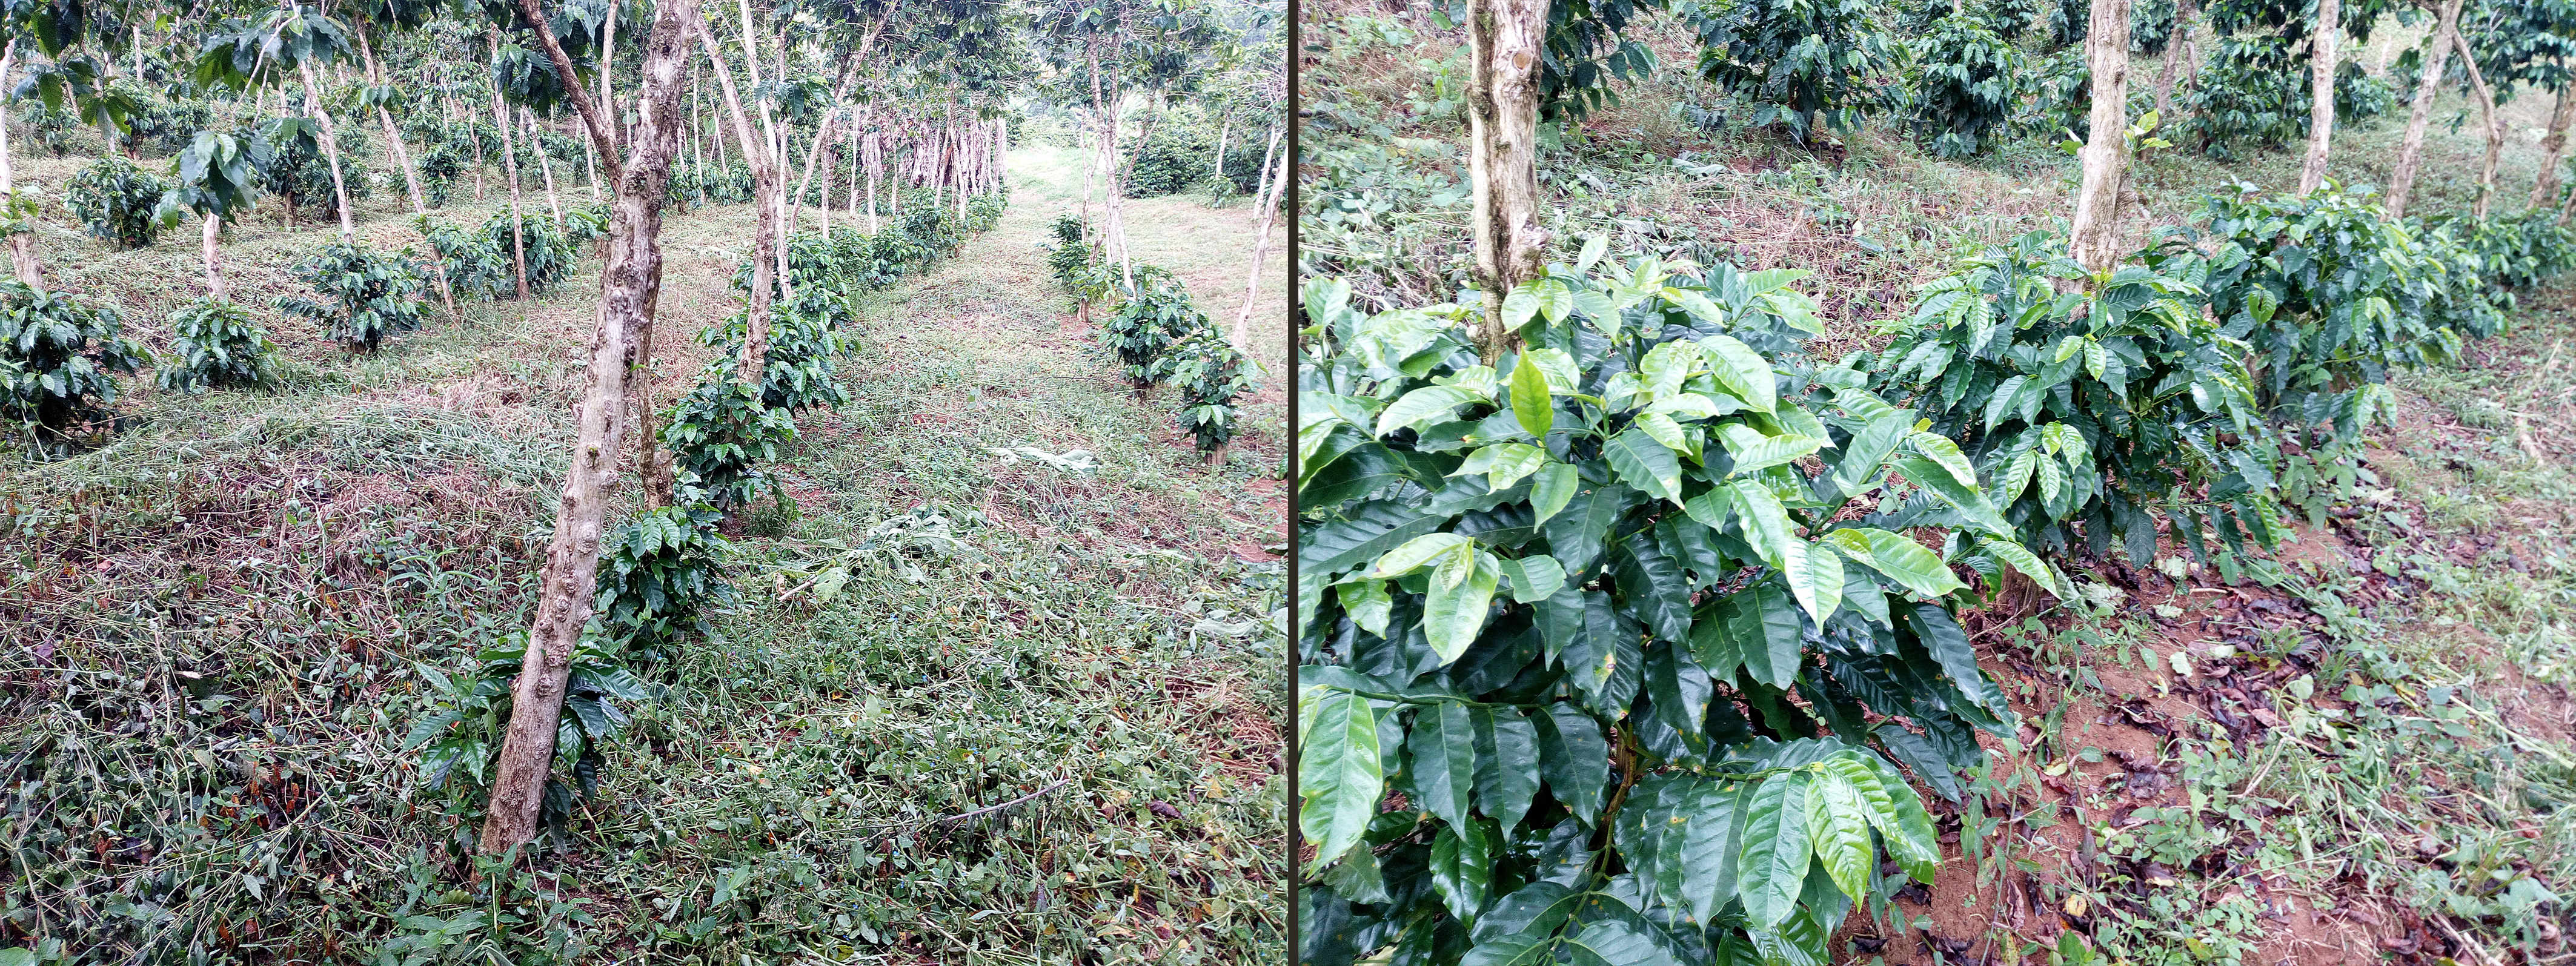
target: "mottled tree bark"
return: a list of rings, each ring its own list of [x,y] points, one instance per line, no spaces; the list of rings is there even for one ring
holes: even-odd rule
[[[1469,60],[1468,108],[1473,208],[1470,225],[1476,260],[1474,275],[1483,294],[1485,322],[1480,351],[1487,364],[1495,363],[1514,337],[1504,329],[1502,306],[1507,292],[1539,271],[1548,235],[1539,223],[1536,166],[1540,62],[1548,14],[1547,0],[1470,0],[1468,8]]]
[[[2311,127],[2309,142],[2303,164],[2299,191],[2302,195],[2314,192],[2324,184],[2335,117],[2334,90],[2340,34],[2339,0],[2318,0],[2318,18],[2311,37],[2312,85]]]
[[[1239,313],[1231,334],[1231,342],[1239,350],[1249,352],[1250,324],[1255,311],[1263,266],[1288,176],[1292,173],[1284,155],[1280,157],[1279,171],[1275,178],[1268,177],[1267,167],[1280,136],[1279,129],[1273,128],[1264,157],[1266,183],[1257,186],[1256,199],[1260,214],[1245,303]]]
[[[32,234],[25,230],[9,234],[10,255],[14,273],[18,281],[32,288],[43,289],[40,265],[34,250]],[[0,201],[15,198],[14,174],[7,142],[7,120],[0,117]],[[14,63],[15,37],[0,47],[0,90],[10,89],[7,80]],[[210,287],[220,288],[210,280],[215,279],[212,243],[210,239],[207,262]]]
[[[754,238],[753,275],[747,321],[747,333],[738,358],[738,375],[752,386],[759,386],[764,372],[770,308],[774,294],[781,288],[777,262],[779,206],[774,203],[781,190],[777,159],[770,153],[771,140],[755,135],[735,84],[708,25],[701,19],[693,25],[717,76],[724,103],[735,128],[736,138],[754,179],[758,222]],[[751,50],[747,60],[756,64],[757,50]],[[746,48],[750,47],[752,34],[746,33]]]
[[[2576,120],[2576,88],[2562,88],[2557,93],[2549,126],[2542,142],[2544,157],[2533,188],[2527,202],[2527,209],[2536,211],[2555,202],[2559,182],[2558,166],[2562,160],[2571,122]]]
[[[587,364],[587,384],[576,410],[578,435],[540,584],[541,592],[498,761],[491,802],[478,846],[483,855],[501,855],[534,840],[569,680],[571,655],[590,612],[607,511],[627,416],[623,409],[635,345],[629,335],[653,316],[662,269],[657,234],[679,127],[677,98],[686,24],[697,20],[694,0],[658,1],[647,40],[632,157],[619,170],[601,300]],[[531,17],[543,32],[544,17]]]
[[[2070,238],[2071,256],[2090,273],[2106,274],[2116,266],[2122,254],[2118,226],[2119,193],[2126,163],[2126,118],[2129,0],[2093,0],[2085,45],[2091,76],[2089,136],[2081,151],[2082,174]]]
[[[2419,172],[2423,145],[2431,117],[2433,102],[2438,93],[2451,47],[2447,39],[2455,26],[2464,0],[2444,0],[2438,10],[2438,24],[2428,40],[2423,58],[2424,68],[2413,96],[2409,119],[2391,175],[2383,208],[2388,218],[2394,220],[2403,217]]]
[[[2476,60],[2474,53],[2458,30],[2455,22],[2448,34],[2461,59],[2471,85],[2471,89],[2480,107],[2482,121],[2486,136],[2486,149],[2479,178],[2477,194],[2473,207],[2473,217],[2482,220],[2487,216],[2492,198],[2504,135],[2502,123],[2497,114],[2495,98]]]

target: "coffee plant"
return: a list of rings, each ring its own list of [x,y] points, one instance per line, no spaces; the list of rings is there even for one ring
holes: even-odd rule
[[[421,178],[424,197],[430,207],[443,206],[455,190],[459,179],[467,175],[474,160],[472,145],[464,141],[444,141],[430,147],[416,158],[417,172]]]
[[[797,428],[789,411],[764,405],[762,393],[734,377],[735,359],[719,358],[710,361],[702,371],[699,383],[667,412],[660,440],[671,452],[683,484],[704,489],[713,505],[728,511],[751,504],[769,491],[773,481],[754,464],[776,459],[782,447],[797,438]]]
[[[2241,548],[2240,528],[2268,548],[2282,530],[2274,497],[2273,450],[2243,361],[2247,348],[2200,313],[2200,292],[2191,283],[2133,265],[2096,280],[2068,257],[2064,236],[2035,232],[1967,259],[1956,273],[1926,284],[1909,324],[1871,364],[1881,394],[1920,410],[1931,434],[1954,442],[1990,487],[1956,501],[1965,508],[1915,506],[1929,523],[1975,526],[1969,514],[1999,513],[2025,547],[2062,558],[2081,550],[2098,558],[2119,546],[2138,567],[2154,559],[2161,519],[2198,549],[2199,522],[2207,521],[2233,548]],[[2043,579],[2039,583],[2062,596],[2063,586]]]
[[[840,332],[828,313],[808,310],[837,303],[836,298],[819,288],[798,291],[799,302],[811,300],[822,306],[772,306],[760,405],[789,412],[814,407],[837,409],[852,399],[848,389],[835,379],[836,359],[851,348],[854,340]],[[719,359],[731,361],[747,333],[747,313],[737,311],[721,329],[701,330],[698,341],[712,348]]]
[[[167,185],[161,179],[141,170],[121,156],[110,154],[90,165],[70,180],[64,198],[65,208],[83,223],[92,236],[133,248],[147,247],[154,241],[162,227],[155,213]]]
[[[1802,141],[1824,129],[1851,131],[1868,115],[1888,108],[1889,100],[1876,78],[1893,72],[1903,49],[1879,26],[1875,8],[1865,0],[1776,0],[1704,6],[1692,2],[1680,10],[1702,44],[1699,73],[1727,94],[1752,103],[1755,109],[1744,125],[1753,129],[1780,122]]]
[[[2429,241],[2432,231],[2439,230],[2465,247],[2478,262],[2474,272],[2501,287],[2515,289],[2529,288],[2546,279],[2576,268],[2576,232],[2558,223],[2556,214],[2544,208],[2517,214],[2499,212],[2482,222],[2463,216],[2432,222],[2425,234]],[[2496,334],[2490,330],[2464,332],[2472,337]]]
[[[262,139],[272,147],[269,161],[258,173],[262,190],[284,199],[291,222],[303,211],[317,218],[337,217],[337,202],[329,162],[320,145],[318,123],[306,117],[284,117],[262,125],[246,126],[234,132],[236,139]],[[337,129],[341,152],[340,162],[344,185],[353,203],[370,195],[373,182],[356,153],[366,150],[367,139],[362,126],[343,123]]]
[[[1090,263],[1090,247],[1085,237],[1085,227],[1080,219],[1070,214],[1061,214],[1050,227],[1053,244],[1042,244],[1052,275],[1061,282],[1070,282],[1076,273]]]
[[[419,788],[444,795],[443,811],[457,821],[462,846],[471,849],[469,829],[487,800],[512,704],[512,688],[526,656],[525,629],[515,629],[477,652],[473,672],[459,678],[431,665],[414,666],[432,700],[432,710],[413,722],[401,750],[419,752]],[[548,777],[540,810],[541,823],[562,840],[578,801],[595,795],[605,747],[631,719],[616,703],[650,700],[653,690],[624,667],[616,644],[600,635],[585,633],[574,649],[552,774]]]
[[[2022,96],[2029,67],[2023,54],[1980,19],[1962,13],[1939,18],[1913,44],[1913,57],[1918,70],[1912,90],[1912,124],[1916,138],[1927,143],[1933,154],[1946,158],[1970,157],[1992,148],[2009,135],[2015,109]]]
[[[495,245],[488,233],[433,220],[421,215],[415,219],[415,225],[428,240],[455,293],[468,297],[497,298],[502,292],[515,292],[506,227],[499,245]]]
[[[705,611],[734,599],[734,589],[724,579],[723,569],[734,548],[717,529],[723,515],[705,500],[701,491],[682,492],[673,506],[638,513],[621,532],[611,552],[601,555],[592,622],[584,635],[613,643],[618,652],[649,664],[668,659],[674,646],[690,633],[709,638],[715,633]]]
[[[202,297],[180,307],[171,317],[173,331],[172,356],[160,361],[157,373],[158,385],[167,390],[200,393],[210,388],[274,389],[279,381],[274,362],[277,350],[243,308],[231,302]]]
[[[567,276],[580,257],[577,244],[556,228],[551,218],[541,212],[528,211],[520,219],[521,242],[524,246],[528,286],[532,295],[542,295],[550,291]],[[480,229],[485,241],[500,257],[503,284],[487,293],[490,298],[514,297],[516,289],[510,278],[513,243],[510,213],[505,208],[488,217]]]
[[[1164,353],[1191,333],[1213,327],[1211,322],[1197,308],[1188,290],[1167,271],[1155,266],[1136,265],[1134,288],[1126,288],[1115,265],[1104,265],[1099,268],[1108,277],[1108,286],[1117,289],[1118,300],[1102,329],[1102,342],[1116,353],[1125,374],[1141,398],[1155,380],[1154,364]]]
[[[1969,552],[2030,561],[2005,532],[1953,533],[1937,553],[1866,508],[1909,502],[1888,471],[1946,501],[1979,491],[1972,467],[1948,441],[1913,430],[1918,418],[1867,391],[1857,370],[1808,366],[1796,349],[1818,326],[1812,300],[1788,288],[1803,272],[1707,270],[1645,258],[1603,265],[1597,240],[1575,266],[1557,265],[1513,293],[1504,312],[1525,343],[1489,368],[1475,351],[1472,304],[1357,312],[1339,279],[1308,282],[1300,375],[1300,829],[1316,855],[1305,871],[1302,952],[1313,963],[1349,963],[1394,945],[1396,960],[1427,962],[1828,962],[1826,941],[1855,906],[1930,877],[1940,854],[1930,819],[1900,767],[1948,797],[1961,791],[1954,770],[1981,759],[1976,731],[2009,729],[2012,715],[1952,614],[1964,585],[1952,571]]]
[[[323,298],[319,300],[296,296],[278,296],[271,304],[280,311],[312,319],[326,325],[332,338],[353,351],[376,352],[386,336],[419,329],[424,302],[417,296],[424,282],[422,270],[408,254],[383,254],[354,243],[334,241],[292,267],[289,271]]]
[[[1195,330],[1175,343],[1151,364],[1152,379],[1178,387],[1184,403],[1180,421],[1192,431],[1197,449],[1206,453],[1230,443],[1234,433],[1235,399],[1255,386],[1246,370],[1249,361],[1212,325]]]
[[[2311,73],[2304,53],[2293,53],[2286,41],[2266,35],[2222,36],[2205,67],[2202,81],[2175,96],[2187,119],[2182,130],[2197,137],[2199,150],[2216,160],[2233,160],[2243,145],[2280,146],[2305,137],[2311,118]],[[2344,60],[2337,69],[2335,98],[2338,123],[2382,115],[2394,108],[2395,96],[2386,83],[2368,74],[2356,60]]]
[[[112,305],[87,303],[72,295],[32,288],[14,280],[0,280],[0,418],[14,422],[31,455],[53,455],[103,440],[114,424],[113,406],[120,394],[115,375],[133,373],[152,360],[147,349],[121,334],[121,317]]]

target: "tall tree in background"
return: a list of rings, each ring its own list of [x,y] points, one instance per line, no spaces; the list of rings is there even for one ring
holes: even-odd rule
[[[2311,37],[2312,101],[2309,141],[2302,168],[2299,193],[2306,194],[2317,190],[2324,182],[2335,117],[2335,89],[2338,43],[2342,33],[2338,0],[2317,0],[2317,20]]]
[[[2081,151],[2082,173],[2070,236],[2070,255],[2091,274],[2106,275],[2117,265],[2123,250],[2118,232],[2118,203],[2127,157],[2125,104],[2127,96],[2129,0],[2092,0],[2085,50],[2091,76],[2089,136]]]
[[[428,207],[418,170],[402,134],[393,119],[389,106],[402,101],[399,89],[386,81],[369,36],[419,29],[437,12],[435,6],[421,0],[365,0],[348,8],[356,28],[352,33],[364,66],[367,85],[359,97],[362,107],[373,109],[388,148],[404,177],[409,201],[416,218],[427,218]],[[444,259],[429,259],[430,277],[451,320],[461,319]]]
[[[2383,205],[2384,211],[2391,220],[2403,217],[2418,176],[2423,145],[2431,117],[2433,103],[2442,85],[2451,47],[2450,40],[2463,5],[2463,0],[2440,0],[2435,27],[2427,38],[2422,53],[2422,68],[2412,99],[2408,124],[2402,137]]]
[[[316,71],[348,59],[353,46],[347,28],[321,11],[296,3],[275,10],[239,30],[217,32],[206,39],[193,71],[199,85],[224,87],[239,92],[263,92],[269,88],[300,82],[306,117],[283,121],[271,132],[273,141],[309,135],[319,144],[329,169],[344,242],[354,239],[354,213],[346,183],[335,124],[323,101]],[[310,133],[300,130],[308,124],[315,128]]]
[[[530,629],[478,851],[488,855],[504,855],[534,839],[555,753],[555,744],[570,678],[572,651],[590,614],[607,510],[628,420],[626,384],[638,361],[635,333],[650,327],[663,266],[657,238],[683,117],[679,107],[689,31],[701,23],[695,0],[655,0],[644,50],[635,124],[622,163],[603,108],[574,84],[570,96],[617,187],[595,332],[589,349],[586,386],[577,409],[578,433],[540,583],[539,607]],[[568,79],[574,68],[534,0],[518,1],[547,56]]]
[[[757,212],[747,333],[738,358],[738,377],[758,386],[765,368],[770,305],[781,286],[779,231],[780,166],[773,135],[755,133],[730,67],[707,19],[701,15],[691,25],[720,85],[725,111],[732,124],[738,145],[752,174]],[[753,86],[759,86],[757,37],[748,0],[741,0],[743,58]]]
[[[1539,72],[1548,17],[1548,0],[1470,0],[1468,5],[1469,73],[1467,93],[1472,201],[1470,228],[1475,254],[1474,276],[1483,297],[1485,322],[1480,344],[1487,365],[1499,360],[1508,340],[1502,311],[1506,293],[1538,272],[1549,235],[1539,223],[1536,166],[1540,99]]]

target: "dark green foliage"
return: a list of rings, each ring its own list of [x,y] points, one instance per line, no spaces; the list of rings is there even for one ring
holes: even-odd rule
[[[1993,487],[1981,495],[2019,531],[2022,545],[2063,559],[2079,549],[2097,557],[2121,550],[2140,567],[2156,553],[2159,520],[2196,539],[2199,522],[2239,521],[2266,547],[2281,533],[2273,482],[2274,454],[2242,360],[2247,349],[2199,312],[2200,293],[2187,282],[2132,265],[2097,283],[2068,257],[2063,236],[2036,232],[1966,260],[1959,272],[1928,285],[1907,331],[1876,356],[1877,387],[1892,401],[1913,405],[1931,421],[1930,431],[1955,442]],[[2052,282],[2075,280],[2077,289],[2059,295]],[[1926,506],[1936,519],[1954,511]]]
[[[174,155],[187,147],[197,131],[213,127],[216,123],[213,112],[208,102],[192,99],[171,100],[154,97],[143,101],[144,108],[130,119],[134,143],[142,153],[159,156]]]
[[[1090,263],[1090,246],[1085,237],[1084,225],[1080,219],[1069,213],[1060,215],[1050,228],[1054,243],[1045,246],[1047,261],[1053,276],[1061,282],[1070,282],[1076,273]]]
[[[2132,5],[2130,31],[2132,50],[2152,56],[2162,56],[2174,39],[2178,9],[2177,0],[2135,0]]]
[[[1191,333],[1212,326],[1206,316],[1198,310],[1186,288],[1168,272],[1156,267],[1139,265],[1135,274],[1135,288],[1122,292],[1101,331],[1102,342],[1117,354],[1125,374],[1140,394],[1154,382],[1154,364],[1164,352]],[[1104,265],[1114,275],[1117,266]]]
[[[66,207],[95,237],[138,249],[152,244],[162,227],[155,212],[168,185],[159,178],[143,171],[121,156],[110,154],[87,167],[71,180],[64,197]]]
[[[1590,962],[1830,962],[1827,940],[1857,905],[1930,877],[1939,855],[1931,820],[1899,768],[1956,798],[1956,770],[1981,760],[1976,731],[2010,729],[2012,715],[1952,615],[1958,563],[1890,530],[1861,506],[1917,502],[1881,488],[1893,467],[1909,480],[1952,474],[1907,435],[1917,417],[1862,390],[1859,371],[1810,368],[1793,349],[1814,323],[1814,302],[1785,288],[1804,272],[1676,274],[1649,259],[1594,269],[1599,251],[1511,294],[1525,348],[1486,368],[1471,342],[1472,306],[1409,307],[1364,318],[1336,278],[1308,282],[1299,396],[1310,415],[1299,439],[1299,824],[1317,856],[1304,870],[1304,960],[1341,966],[1398,943],[1412,961],[1494,963]],[[1989,530],[1973,538],[1982,551],[2009,539]]]
[[[1001,193],[977,195],[969,198],[963,229],[968,235],[979,234],[997,226],[1007,206],[1007,192]]]
[[[2061,48],[2074,45],[2084,40],[2089,32],[2090,0],[2054,0],[2047,8],[2047,31],[2051,45]]]
[[[611,215],[609,205],[604,201],[585,208],[577,207],[567,210],[564,215],[563,236],[564,244],[577,251],[581,247],[607,235]]]
[[[1768,0],[1725,4],[1716,8],[1688,4],[1682,13],[1703,44],[1698,67],[1703,77],[1754,109],[1744,125],[1753,129],[1780,122],[1802,141],[1822,129],[1852,130],[1868,115],[1888,108],[1889,98],[1876,79],[1894,70],[1901,49],[1879,25],[1875,7],[1864,0]]]
[[[489,798],[489,786],[512,707],[512,687],[525,661],[525,629],[511,631],[476,654],[476,674],[461,681],[428,664],[415,665],[431,700],[431,710],[414,720],[401,749],[420,751],[419,782],[426,791],[443,792],[451,808],[477,812]],[[559,836],[565,835],[577,800],[595,794],[598,771],[605,762],[603,747],[614,740],[630,719],[616,703],[650,700],[653,690],[624,667],[613,644],[586,633],[574,651],[553,766],[542,800],[540,822]]]
[[[667,202],[677,212],[685,212],[689,206],[705,203],[704,186],[695,170],[688,165],[673,165],[667,189]]]
[[[733,376],[735,359],[719,358],[709,362],[693,390],[674,404],[661,431],[661,441],[672,453],[683,484],[705,489],[711,502],[727,511],[747,505],[769,491],[774,481],[754,466],[777,458],[781,448],[795,439],[798,431],[789,411],[763,405],[758,392]]]
[[[491,298],[514,292],[509,240],[505,233],[497,247],[488,234],[420,216],[414,222],[429,241],[448,279],[452,291],[461,296]]]
[[[1207,182],[1215,176],[1215,153],[1219,132],[1215,125],[1193,120],[1189,123],[1160,123],[1135,149],[1130,171],[1123,185],[1126,197],[1141,198],[1175,194]],[[1238,125],[1227,140],[1226,174],[1234,190],[1245,194],[1255,189],[1264,145],[1257,138],[1261,132]]]
[[[456,190],[459,180],[467,174],[473,162],[472,145],[468,141],[452,140],[438,143],[415,158],[426,202],[432,207],[442,206]]]
[[[2178,108],[2189,116],[2180,130],[2197,138],[2197,148],[2213,158],[2232,161],[2244,145],[2279,146],[2306,137],[2312,108],[2311,70],[2303,48],[2294,52],[2283,39],[2260,34],[2223,37],[2204,69],[2203,80],[2191,89],[2177,94]],[[2346,60],[2337,68],[2336,103],[2338,123],[2384,115],[2395,106],[2395,96],[2384,82],[2367,74],[2356,61]]]
[[[1199,451],[1211,451],[1230,442],[1234,434],[1235,398],[1255,387],[1246,372],[1247,360],[1213,325],[1194,331],[1169,347],[1151,366],[1154,380],[1176,386],[1182,396],[1181,422],[1191,429]]]
[[[121,317],[112,305],[92,305],[68,294],[34,289],[14,280],[0,280],[0,418],[15,423],[31,454],[60,453],[71,446],[104,439],[114,418],[113,406],[120,394],[114,375],[134,373],[151,358],[147,349],[121,334]]]
[[[2576,232],[2558,224],[2555,214],[2545,208],[2516,214],[2498,213],[2481,223],[2462,216],[2435,222],[2433,226],[2456,238],[2478,262],[2477,274],[2505,288],[2526,288],[2576,267]],[[2475,338],[2495,334],[2491,331],[2464,331]]]
[[[290,272],[321,295],[321,301],[297,296],[280,296],[272,301],[277,310],[317,320],[328,327],[331,337],[352,351],[373,352],[379,350],[384,337],[418,329],[424,302],[417,295],[424,282],[422,270],[407,251],[399,254],[380,253],[356,244],[334,241],[292,267]]]
[[[854,340],[841,332],[831,315],[773,303],[764,362],[762,406],[791,411],[818,406],[835,410],[850,400],[849,391],[835,379],[836,359],[853,347]],[[714,349],[719,360],[733,360],[747,334],[746,312],[736,312],[721,329],[702,329],[697,340]],[[838,301],[818,285],[811,296],[828,306]],[[798,291],[800,302],[808,298],[807,290]]]
[[[689,632],[705,637],[715,633],[703,612],[734,599],[733,587],[724,580],[723,567],[734,548],[717,530],[723,516],[695,490],[678,494],[677,505],[638,513],[620,532],[612,549],[600,557],[593,614],[584,636],[611,642],[623,653],[650,661],[663,656]]]
[[[1939,157],[1967,158],[1991,149],[2010,134],[2013,115],[2030,69],[2023,54],[1976,16],[1954,15],[1940,18],[1912,45],[1917,69],[1911,106],[1913,132]]]
[[[83,124],[74,112],[63,107],[49,105],[40,100],[29,99],[18,111],[17,123],[21,126],[34,146],[49,151],[55,158],[61,158],[95,134],[94,130]]]
[[[753,178],[747,168],[737,166],[729,169],[710,167],[706,169],[701,191],[709,204],[737,204],[751,202],[754,192]]]
[[[242,307],[230,302],[201,297],[179,308],[172,316],[173,336],[172,357],[162,360],[157,370],[158,383],[163,389],[196,393],[212,388],[273,389],[278,383],[274,365],[276,349]]]
[[[247,125],[234,132],[236,138],[260,138],[270,145],[271,155],[258,173],[261,190],[285,200],[290,221],[302,211],[318,218],[337,218],[337,202],[329,162],[318,141],[318,126],[308,118],[288,117],[264,125]],[[373,188],[365,167],[356,157],[366,139],[351,126],[339,125],[340,165],[344,185],[353,203],[370,195]]]
[[[1541,119],[1579,121],[1613,99],[1609,83],[1614,79],[1631,84],[1648,76],[1654,65],[1652,53],[1642,42],[1621,36],[1638,14],[1656,11],[1656,5],[1629,0],[1560,0],[1548,6],[1549,22],[1543,41],[1546,53],[1540,60]]]

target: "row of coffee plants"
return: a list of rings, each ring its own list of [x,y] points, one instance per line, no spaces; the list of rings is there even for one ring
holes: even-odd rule
[[[1166,269],[1145,263],[1126,267],[1104,261],[1093,264],[1081,222],[1066,215],[1053,226],[1056,244],[1047,247],[1050,266],[1084,308],[1096,302],[1111,309],[1101,331],[1102,344],[1116,355],[1123,373],[1140,400],[1146,398],[1157,384],[1173,386],[1180,392],[1180,423],[1191,431],[1197,449],[1216,462],[1234,436],[1235,399],[1255,388],[1250,362],[1197,306],[1186,286]]]
[[[1805,356],[1815,303],[1789,288],[1804,272],[1609,259],[1601,239],[1512,292],[1501,310],[1519,345],[1480,357],[1472,302],[1360,312],[1338,278],[1305,283],[1300,347],[1300,829],[1308,845],[1302,950],[1311,962],[1344,964],[1394,946],[1398,962],[1817,962],[1848,913],[1930,878],[1940,851],[1914,784],[1954,800],[1981,754],[1975,732],[2008,730],[2013,717],[1954,616],[2020,580],[2060,597],[2072,592],[2061,570],[2120,552],[2137,565],[2187,549],[2234,579],[2250,544],[2267,548],[2364,478],[2359,437],[2391,408],[2390,372],[2455,358],[2462,342],[2501,330],[2508,293],[2576,258],[2576,237],[2517,218],[2470,226],[2385,221],[2369,198],[2331,188],[2308,196],[2220,195],[2204,232],[2173,232],[2108,275],[2089,276],[2044,232],[1980,254],[1926,287],[1891,345],[1826,363]]]

